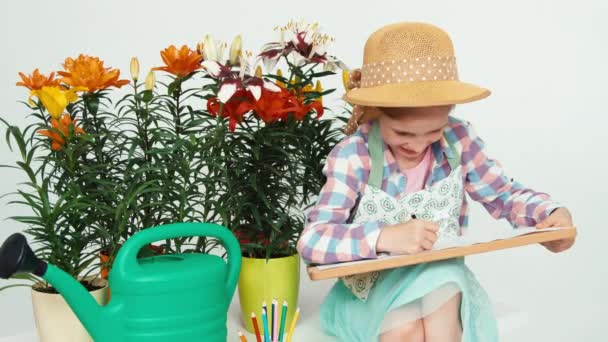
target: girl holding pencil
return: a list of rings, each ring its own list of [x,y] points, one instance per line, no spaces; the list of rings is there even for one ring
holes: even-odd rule
[[[505,218],[514,226],[535,226],[539,228],[572,226],[571,213],[544,193],[534,191],[507,177],[499,163],[487,156],[484,143],[468,122],[449,116],[455,104],[477,101],[488,96],[491,91],[459,80],[452,43],[447,33],[431,24],[407,22],[388,25],[373,33],[365,45],[364,64],[360,70],[351,74],[345,100],[354,105],[353,115],[346,128],[349,135],[332,150],[323,171],[327,178],[316,204],[307,214],[306,224],[296,247],[307,264],[323,264],[377,257],[379,253],[416,253],[431,249],[437,238],[461,235],[468,222],[466,194],[483,205],[495,219]],[[321,307],[322,326],[326,332],[348,342],[393,341],[441,341],[490,342],[498,340],[497,324],[487,295],[461,257],[447,260],[345,277],[336,282]],[[575,239],[543,243],[552,252],[561,252],[571,247]]]

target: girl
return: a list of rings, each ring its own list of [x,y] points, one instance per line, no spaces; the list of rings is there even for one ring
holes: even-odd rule
[[[447,33],[435,26],[423,23],[398,23],[384,27],[372,34],[366,44],[361,72],[352,74],[352,88],[345,96],[345,100],[355,105],[352,118],[346,129],[349,136],[339,143],[329,155],[324,171],[327,179],[316,204],[308,213],[305,228],[298,242],[298,249],[306,263],[324,264],[377,257],[379,253],[416,253],[430,249],[438,238],[462,234],[468,220],[465,192],[474,200],[481,202],[494,218],[506,218],[513,226],[573,226],[569,212],[544,193],[536,192],[505,176],[499,163],[486,156],[483,141],[477,136],[469,123],[449,116],[455,104],[471,102],[487,97],[491,91],[458,80],[452,43]],[[340,278],[333,287],[321,307],[322,326],[326,332],[348,342],[393,341],[497,341],[498,337],[496,322],[487,295],[461,257],[447,260]],[[574,243],[573,239],[544,243],[545,247],[554,252],[566,250]]]

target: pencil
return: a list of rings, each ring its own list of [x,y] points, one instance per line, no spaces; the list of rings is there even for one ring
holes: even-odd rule
[[[252,312],[251,315],[252,322],[254,329],[256,338],[256,342],[262,342],[261,339],[261,335],[259,329],[257,320],[256,316],[254,312]]]
[[[269,332],[270,342],[273,342],[274,321],[273,317],[274,315],[274,298],[271,302],[271,305],[270,310],[268,315],[269,323]]]
[[[238,334],[241,341],[242,342],[248,342],[246,338],[243,334],[243,333],[239,331]]]
[[[272,307],[273,305],[273,322],[272,327],[273,325],[272,341],[274,342],[278,342],[278,315],[279,317],[278,310],[278,302],[277,300],[273,300]]]
[[[264,301],[263,305],[262,314],[264,333],[264,342],[270,342],[269,334],[268,323],[266,307],[266,303]]]
[[[298,309],[296,310],[290,326],[287,342],[291,342],[298,317],[299,317],[300,308],[296,308]]]
[[[280,328],[279,337],[279,342],[283,342],[285,323],[286,319],[286,315],[288,307],[287,301],[284,301],[282,311]]]

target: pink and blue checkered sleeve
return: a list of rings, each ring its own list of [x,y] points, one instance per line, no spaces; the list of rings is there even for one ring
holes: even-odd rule
[[[324,264],[356,260],[368,258],[376,258],[376,244],[383,223],[377,222],[369,222],[362,224],[349,223],[349,218],[354,207],[363,182],[369,176],[369,157],[366,145],[361,136],[349,136],[336,145],[328,157],[323,172],[326,177],[326,181],[320,193],[316,203],[309,211],[306,216],[305,226],[297,244],[297,248],[304,261],[308,264]]]
[[[481,203],[492,216],[497,219],[506,218],[514,227],[521,226],[533,226],[545,219],[554,209],[561,207],[559,203],[553,201],[548,194],[535,191],[506,176],[502,167],[499,162],[487,156],[484,141],[477,135],[470,123],[465,122],[453,128],[463,149],[462,158],[466,180],[465,189],[472,199]]]

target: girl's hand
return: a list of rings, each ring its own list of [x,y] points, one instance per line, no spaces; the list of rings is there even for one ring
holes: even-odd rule
[[[426,250],[430,250],[437,239],[437,233],[439,229],[438,225],[433,222],[413,219],[405,223],[391,225],[383,228],[380,233],[376,247],[377,252],[387,252],[399,254],[415,254]]]
[[[536,229],[542,229],[552,227],[573,227],[572,219],[570,213],[567,209],[562,207],[557,209],[549,216],[544,220],[536,225]],[[575,238],[571,238],[569,239],[565,239],[552,241],[541,243],[544,247],[553,252],[558,253],[566,250],[570,248],[575,242]]]

